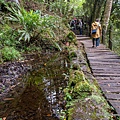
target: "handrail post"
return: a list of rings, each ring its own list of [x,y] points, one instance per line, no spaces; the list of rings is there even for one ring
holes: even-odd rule
[[[109,42],[108,40],[109,44],[108,42],[108,49],[109,47],[111,51],[112,49],[112,40],[111,42],[112,38],[112,26],[110,26],[109,33]]]
[[[88,24],[87,29],[87,36],[90,36],[90,26]]]
[[[104,44],[105,44],[105,34],[104,27],[103,25],[102,34],[102,38],[101,43]]]

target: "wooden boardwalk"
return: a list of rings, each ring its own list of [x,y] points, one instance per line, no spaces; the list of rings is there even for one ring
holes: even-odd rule
[[[120,116],[120,56],[119,56],[112,51],[107,48],[102,44],[97,48],[92,48],[92,40],[88,37],[81,36],[77,36],[77,40],[83,43],[84,45],[88,60],[89,60],[90,65],[93,75],[96,79],[108,102],[112,105],[116,112],[116,115],[119,116]]]

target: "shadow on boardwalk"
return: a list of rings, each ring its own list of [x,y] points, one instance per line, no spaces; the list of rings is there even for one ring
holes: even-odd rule
[[[81,36],[77,36],[77,38],[78,42],[82,42],[84,45],[87,56],[88,62],[89,60],[91,70],[93,74],[93,75],[96,79],[97,80],[100,87],[103,92],[104,95],[109,103],[112,105],[116,112],[117,113],[116,116],[120,116],[120,56],[119,56],[112,51],[105,47],[105,45],[101,44],[100,45],[98,48],[92,48],[92,41],[89,37]]]

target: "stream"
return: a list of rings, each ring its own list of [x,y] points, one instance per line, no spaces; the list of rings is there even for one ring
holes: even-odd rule
[[[27,61],[31,69],[24,74],[16,80],[15,84],[10,87],[10,89],[7,95],[0,102],[0,120],[11,120],[59,120],[62,112],[64,112],[66,103],[64,99],[64,95],[63,90],[67,85],[68,81],[68,77],[69,71],[68,72],[69,65],[68,61],[65,55],[63,55],[59,53],[50,53],[48,54],[34,55],[32,59],[31,57],[31,62]]]

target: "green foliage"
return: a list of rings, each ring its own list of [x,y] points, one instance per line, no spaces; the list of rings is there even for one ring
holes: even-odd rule
[[[70,52],[69,54],[69,58],[70,60],[75,57],[77,57],[77,53],[73,51],[74,52]]]
[[[17,40],[16,39],[18,35],[18,33],[12,28],[6,24],[2,26],[0,30],[0,36],[1,42],[0,40],[1,44],[1,47],[6,46],[15,46],[21,43]]]
[[[72,43],[76,42],[76,36],[75,35],[72,31],[68,33],[65,39],[67,39],[65,40],[71,43],[74,42]]]
[[[116,27],[118,30],[120,27],[120,14],[119,13],[120,5],[119,1],[114,1],[113,4],[111,15],[111,20],[112,22]]]
[[[53,46],[57,47],[60,51],[61,49],[61,48],[55,39],[56,38],[55,33],[54,31],[59,28],[57,27],[59,26],[57,26],[59,18],[51,16],[52,15],[46,15],[42,16],[40,11],[34,12],[33,10],[27,11],[23,8],[16,9],[12,8],[8,8],[11,12],[12,14],[8,17],[7,18],[11,21],[16,22],[21,25],[19,26],[18,26],[17,30],[19,34],[19,41],[21,41],[21,40],[25,43],[32,43],[36,42],[38,45],[38,43],[41,44],[38,42],[41,42],[41,38],[45,43],[44,39],[45,40],[47,39],[49,43],[54,45]]]
[[[0,0],[0,4],[4,3],[5,1],[4,0]]]
[[[24,48],[24,50],[30,52],[37,51],[41,51],[41,47],[37,47],[37,46],[31,44],[30,46]]]
[[[80,92],[91,92],[92,90],[90,87],[89,83],[86,81],[78,83],[75,87],[75,92],[79,91],[78,90],[78,88]]]
[[[70,90],[71,89],[68,88],[64,89],[65,96],[65,100],[70,101],[72,100],[72,93],[71,95]]]
[[[31,37],[32,37],[36,34],[34,33],[36,29],[39,25],[40,18],[38,13],[36,13],[32,10],[28,12],[23,8],[15,9],[13,7],[11,8],[8,7],[8,8],[11,12],[12,14],[8,17],[7,18],[11,21],[12,21],[16,22],[20,24],[22,28],[23,29],[19,28],[21,29],[18,29],[18,31],[21,35],[19,39],[19,40],[23,40],[24,37],[24,40],[29,42]]]
[[[74,14],[72,15],[77,16],[83,16],[85,12],[83,9],[83,3],[85,3],[85,0],[71,0],[70,5],[72,7],[74,7]]]
[[[49,9],[50,11],[54,11],[57,15],[67,17],[69,16],[71,9],[69,4],[70,3],[64,0],[58,0],[50,3],[50,8]]]
[[[87,97],[92,91],[92,89],[88,82],[85,78],[83,73],[82,72],[82,71],[75,70],[74,73],[72,70],[70,73],[69,83],[68,88],[66,88],[64,92],[65,92],[65,99],[68,101],[70,101],[77,98],[79,95],[80,99]]]
[[[4,61],[7,61],[19,59],[21,56],[19,52],[20,51],[17,51],[14,47],[10,47],[6,46],[1,50],[2,57]]]
[[[70,78],[70,85],[71,83],[72,82],[77,83],[83,81],[85,81],[85,78],[83,72],[78,70],[74,70],[76,71],[71,71]]]
[[[66,116],[66,112],[65,111],[61,111],[60,116],[60,120],[67,120],[65,118]]]

